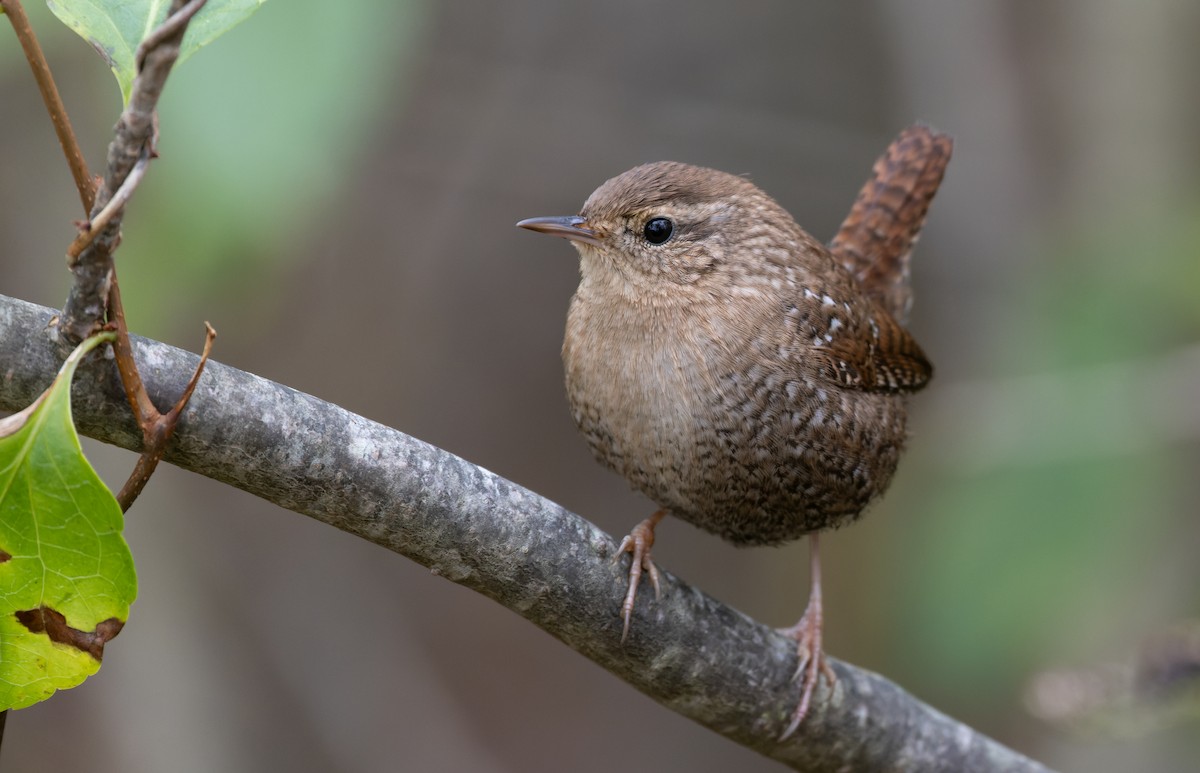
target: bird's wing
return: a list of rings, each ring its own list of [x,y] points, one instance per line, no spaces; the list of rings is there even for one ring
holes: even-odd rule
[[[868,391],[911,392],[923,388],[932,376],[932,366],[915,340],[890,314],[876,305],[873,313],[866,321],[869,331],[854,332],[848,328],[846,336],[834,336],[831,341],[815,349],[815,354],[821,361],[823,374],[842,386]]]

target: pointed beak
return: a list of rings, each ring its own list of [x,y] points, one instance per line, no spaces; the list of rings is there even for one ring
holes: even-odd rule
[[[517,226],[534,231],[559,236],[574,241],[586,243],[597,246],[602,244],[600,237],[595,231],[587,227],[587,220],[580,216],[564,216],[560,217],[538,217],[526,219],[518,222]]]

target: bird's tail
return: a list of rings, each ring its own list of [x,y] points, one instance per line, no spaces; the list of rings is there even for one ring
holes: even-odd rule
[[[901,323],[906,323],[912,300],[910,280],[910,256],[924,223],[929,206],[941,182],[952,152],[953,142],[950,136],[921,125],[913,125],[900,134],[874,164],[871,176],[861,189],[849,214],[830,244],[830,249],[843,267],[856,277],[869,296]]]

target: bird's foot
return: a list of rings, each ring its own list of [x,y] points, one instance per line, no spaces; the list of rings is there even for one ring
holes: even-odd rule
[[[628,588],[622,607],[623,629],[621,640],[623,644],[628,634],[636,594],[643,572],[648,574],[657,599],[661,597],[661,588],[659,571],[651,559],[651,548],[655,539],[654,529],[666,514],[666,510],[660,510],[634,527],[630,534],[623,539],[614,557],[614,564],[626,552],[632,554]]]
[[[810,597],[806,610],[797,624],[780,632],[796,639],[798,643],[798,665],[792,680],[800,684],[800,697],[796,708],[787,727],[779,739],[784,741],[793,734],[807,715],[811,705],[813,695],[822,675],[824,675],[831,689],[838,679],[825,658],[822,644],[823,612],[819,591]]]

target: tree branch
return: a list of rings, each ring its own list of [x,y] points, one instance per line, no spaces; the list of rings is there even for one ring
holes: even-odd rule
[[[784,744],[776,740],[795,702],[795,641],[724,605],[664,572],[662,600],[638,602],[632,634],[622,646],[620,608],[628,572],[612,562],[616,543],[594,525],[530,491],[440,449],[305,394],[212,361],[181,420],[165,458],[171,463],[236,487],[386,547],[505,605],[669,708],[737,742],[798,769],[817,771],[1043,771],[1047,769],[921,703],[879,675],[830,659],[839,680],[832,693],[825,689],[799,731]],[[46,330],[52,310],[0,295],[0,408],[17,409],[30,402],[50,383],[59,365],[58,351]],[[143,436],[131,416],[111,362],[96,359],[76,377],[73,402],[76,423],[85,434],[135,451]],[[199,357],[150,340],[133,339],[152,399],[169,401],[184,389]]]

